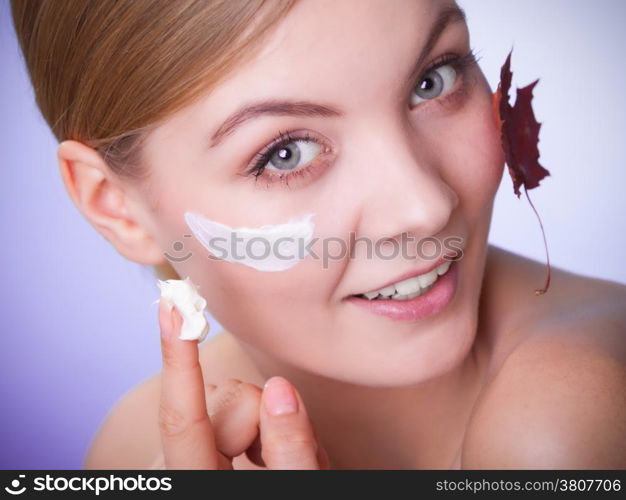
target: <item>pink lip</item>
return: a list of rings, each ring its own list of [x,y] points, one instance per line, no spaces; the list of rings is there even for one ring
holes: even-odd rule
[[[431,289],[426,293],[412,299],[406,300],[380,299],[370,300],[353,295],[344,299],[375,314],[388,317],[395,320],[413,320],[422,319],[436,314],[443,309],[450,303],[456,292],[458,279],[457,265],[458,261],[454,260],[444,275],[439,277]],[[407,278],[417,274],[411,273]]]

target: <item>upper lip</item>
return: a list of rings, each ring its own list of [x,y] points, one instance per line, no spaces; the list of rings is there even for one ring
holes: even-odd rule
[[[426,267],[420,270],[414,270],[406,272],[402,274],[382,285],[376,288],[373,288],[367,291],[361,293],[368,293],[376,291],[382,289],[398,282],[424,274],[425,274],[435,269],[445,262],[448,261],[452,261],[456,260],[459,255],[459,252],[456,252],[452,254],[446,254],[433,263]]]

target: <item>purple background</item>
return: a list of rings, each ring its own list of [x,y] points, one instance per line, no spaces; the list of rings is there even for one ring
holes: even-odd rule
[[[58,173],[55,141],[36,108],[9,20],[9,3],[0,1],[0,223],[2,229],[0,299],[2,333],[0,337],[0,468],[80,468],[90,440],[110,408],[127,391],[161,368],[155,300],[159,294],[150,270],[125,260],[83,219],[67,195]],[[523,86],[541,75],[534,104],[539,121],[543,122],[541,141],[542,164],[553,173],[531,195],[544,220],[553,265],[626,283],[626,267],[623,263],[625,199],[624,136],[626,75],[622,66],[626,6],[620,1],[465,0],[460,2],[468,14],[473,45],[482,57],[481,66],[494,87],[500,66],[514,42],[514,85]],[[491,242],[544,262],[543,245],[537,222],[525,199],[518,200],[512,193],[511,181],[506,172],[496,200]]]

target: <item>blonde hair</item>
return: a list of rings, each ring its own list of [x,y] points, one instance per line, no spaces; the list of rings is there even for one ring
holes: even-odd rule
[[[290,10],[294,0],[64,0],[11,0],[13,22],[40,111],[59,142],[69,139],[77,140],[95,149],[115,174],[136,182],[147,178],[149,171],[142,162],[142,143],[150,130],[167,117],[190,104],[211,89],[255,51],[251,49]],[[163,279],[179,277],[169,263],[154,267],[156,274]]]

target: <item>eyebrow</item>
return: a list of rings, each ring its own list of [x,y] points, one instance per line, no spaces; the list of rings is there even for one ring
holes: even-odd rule
[[[217,146],[225,137],[231,134],[243,123],[262,116],[292,116],[315,117],[339,117],[345,115],[342,110],[333,106],[298,100],[299,101],[272,99],[268,99],[245,105],[227,118],[212,136],[210,142],[210,148]],[[432,50],[446,27],[453,23],[466,21],[466,16],[462,8],[455,5],[443,7],[434,23],[428,36],[421,53],[409,75],[410,83],[418,77],[424,60]]]
[[[412,82],[417,79],[422,68],[423,62],[433,49],[442,34],[448,26],[455,23],[466,23],[466,16],[464,10],[456,5],[450,5],[443,8],[440,12],[431,29],[421,53],[409,75],[408,81]]]
[[[334,117],[341,116],[345,113],[337,108],[305,101],[291,101],[272,99],[261,101],[245,106],[228,117],[219,128],[212,137],[210,147],[215,147],[226,136],[230,134],[239,126],[243,123],[263,115],[284,116],[327,117]]]

